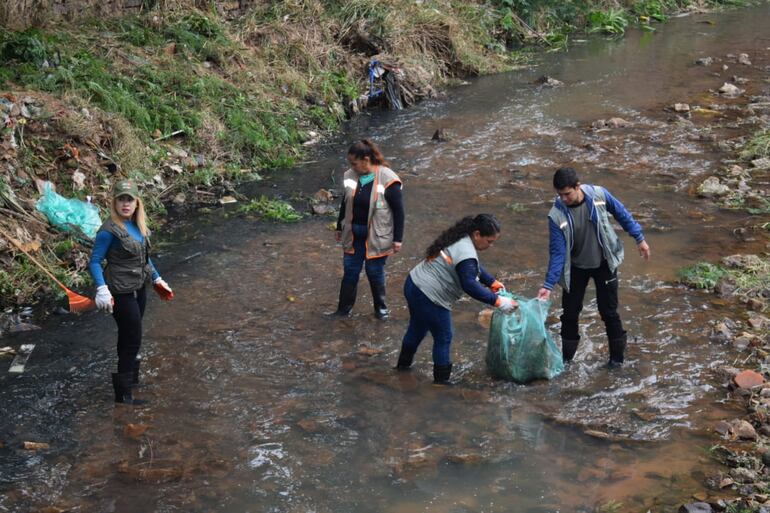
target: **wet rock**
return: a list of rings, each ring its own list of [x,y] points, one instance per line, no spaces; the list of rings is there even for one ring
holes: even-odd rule
[[[681,506],[678,511],[680,513],[712,513],[713,510],[710,504],[703,502],[696,502],[694,503],[686,504]]]
[[[733,335],[729,328],[724,322],[720,322],[713,328],[710,336],[710,340],[715,343],[724,343],[728,342],[732,339]]]
[[[448,129],[438,128],[434,133],[431,140],[438,142],[446,142],[451,141],[454,137],[454,133]]]
[[[743,93],[743,90],[734,85],[730,83],[725,82],[719,89],[719,93],[727,97],[736,97]]]
[[[362,346],[357,350],[357,354],[365,356],[374,356],[382,353],[385,351],[382,349],[376,348],[368,346]]]
[[[50,446],[48,443],[38,442],[25,441],[23,444],[23,448],[26,450],[36,451],[37,450],[46,450],[50,448]]]
[[[447,456],[447,460],[452,463],[459,464],[469,465],[470,464],[477,464],[481,463],[485,461],[485,459],[482,455],[474,453],[460,453],[456,454],[452,454]]]
[[[737,58],[738,62],[739,63],[744,65],[751,66],[752,64],[750,60],[749,55],[745,53],[740,53]]]
[[[737,374],[733,379],[733,381],[738,388],[745,389],[749,389],[762,384],[766,381],[761,374],[751,370],[745,370]]]
[[[730,470],[730,475],[736,482],[741,483],[752,483],[758,480],[758,474],[754,471],[743,467],[739,467]]]
[[[123,431],[125,437],[133,439],[137,439],[143,435],[149,428],[151,426],[144,424],[136,424],[130,423],[125,426]]]
[[[321,425],[317,421],[310,419],[301,419],[297,424],[301,429],[308,433],[318,433],[321,429]]]
[[[709,66],[714,63],[714,59],[711,57],[704,57],[696,60],[695,63],[698,65],[705,66]]]
[[[698,195],[705,197],[720,197],[729,193],[730,189],[727,185],[720,183],[719,178],[715,176],[710,176],[697,188]]]
[[[763,464],[767,466],[770,465],[770,451],[765,451],[762,455],[762,460]]]
[[[765,303],[762,301],[758,299],[754,298],[749,298],[746,303],[746,305],[749,310],[758,311],[763,311],[765,307]]]
[[[736,419],[731,423],[731,427],[733,432],[738,439],[743,440],[752,440],[752,441],[757,439],[757,434],[755,429],[749,422],[740,419]]]
[[[39,330],[42,328],[34,324],[22,322],[18,322],[10,325],[7,330],[10,334],[17,333]]]
[[[675,103],[672,108],[675,112],[683,113],[686,112],[690,112],[690,105],[686,103]]]
[[[555,87],[562,86],[563,82],[546,75],[544,75],[536,79],[535,84],[541,85],[547,87]]]
[[[727,436],[732,434],[732,425],[726,421],[722,420],[717,423],[714,427],[714,431],[722,436]]]
[[[316,215],[323,216],[332,214],[336,212],[335,208],[331,205],[327,204],[315,204],[311,206],[312,213]]]
[[[757,330],[761,330],[766,327],[770,327],[770,321],[767,317],[761,316],[753,316],[748,319],[748,324],[753,328]]]
[[[748,83],[749,79],[733,75],[732,80],[735,84],[743,85]]]
[[[608,126],[612,128],[620,128],[628,126],[630,123],[627,121],[621,118],[617,117],[613,117],[606,121],[607,125]]]
[[[740,350],[744,350],[750,346],[751,342],[751,337],[748,337],[743,334],[742,335],[734,338],[731,342],[734,348]]]

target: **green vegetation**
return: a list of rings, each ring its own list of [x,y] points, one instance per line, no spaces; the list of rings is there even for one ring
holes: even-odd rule
[[[262,195],[259,199],[253,199],[247,204],[241,206],[237,211],[242,214],[256,214],[266,220],[284,222],[295,222],[300,220],[303,216],[298,212],[288,203],[280,200],[270,199]]]
[[[770,130],[764,130],[753,135],[749,141],[744,145],[740,152],[740,157],[745,160],[750,160],[770,157]]]
[[[769,256],[745,255],[739,258],[733,257],[727,257],[722,264],[714,264],[702,262],[684,268],[679,271],[679,280],[686,285],[697,288],[711,290],[715,289],[720,282],[730,282],[734,295],[746,298],[762,298],[763,292],[770,289],[770,260]]]
[[[681,269],[678,274],[679,280],[686,285],[699,289],[714,289],[720,279],[726,275],[726,271],[721,266],[704,262],[698,263]]]

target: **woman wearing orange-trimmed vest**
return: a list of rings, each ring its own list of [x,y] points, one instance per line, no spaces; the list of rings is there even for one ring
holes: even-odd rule
[[[385,266],[388,256],[399,252],[402,244],[404,227],[404,211],[400,178],[389,167],[378,147],[367,138],[351,144],[346,157],[350,166],[343,176],[344,192],[335,235],[337,242],[342,242],[344,274],[340,289],[338,307],[332,316],[349,316],[356,300],[358,280],[363,267],[371,287],[375,317],[382,320],[390,316],[386,305]]]

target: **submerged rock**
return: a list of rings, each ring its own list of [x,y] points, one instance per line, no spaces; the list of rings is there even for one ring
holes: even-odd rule
[[[753,64],[750,60],[749,55],[745,53],[742,53],[738,55],[738,59],[737,59],[739,63],[745,65],[750,66]]]
[[[730,189],[727,185],[720,183],[719,178],[715,176],[710,176],[698,187],[697,191],[700,196],[707,197],[716,197],[723,196],[729,193]]]
[[[704,57],[696,60],[695,63],[698,65],[705,66],[709,66],[714,63],[714,59],[711,57]]]
[[[679,509],[679,513],[712,513],[713,511],[712,507],[708,503],[702,502],[693,503],[682,505]]]
[[[438,142],[446,142],[450,141],[454,138],[454,134],[450,130],[439,128],[434,133],[431,140]]]
[[[736,97],[743,93],[743,90],[742,90],[733,84],[725,82],[719,89],[719,93],[725,96],[730,97]]]
[[[563,85],[563,82],[553,78],[546,75],[543,75],[534,82],[539,85],[542,85],[546,87],[557,87]]]

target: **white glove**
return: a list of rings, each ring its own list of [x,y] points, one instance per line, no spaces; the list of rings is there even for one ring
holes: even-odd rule
[[[108,285],[102,285],[97,288],[95,299],[97,309],[105,311],[109,313],[113,313],[113,297],[109,290]]]
[[[498,301],[496,306],[501,310],[506,313],[508,313],[512,311],[518,307],[518,303],[513,299],[508,297],[498,296]]]
[[[168,284],[162,278],[158,277],[153,282],[154,285],[158,285],[167,290],[171,293],[172,290]]]

